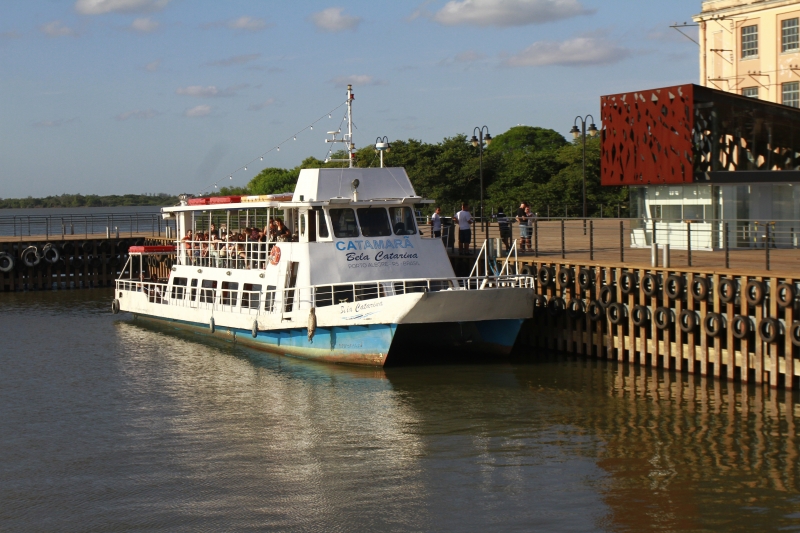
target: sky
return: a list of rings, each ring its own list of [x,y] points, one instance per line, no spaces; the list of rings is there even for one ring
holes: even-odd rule
[[[701,0],[467,0],[395,1],[149,0],[6,0],[0,22],[0,198],[63,194],[198,193],[224,186],[243,186],[264,167],[296,167],[306,156],[327,157],[326,133],[342,123],[347,82],[354,85],[355,146],[373,144],[378,136],[434,142],[486,125],[493,136],[519,124],[551,128],[568,136],[576,116],[590,114],[599,118],[599,96],[698,81],[698,46],[669,26],[689,21],[700,9]]]

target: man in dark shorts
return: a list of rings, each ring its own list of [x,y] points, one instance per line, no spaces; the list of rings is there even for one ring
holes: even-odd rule
[[[465,255],[469,254],[469,247],[471,240],[471,224],[472,218],[467,205],[468,204],[462,203],[461,210],[454,216],[454,220],[458,226],[459,230],[459,255]]]
[[[510,223],[501,206],[497,213],[497,220],[499,228],[500,233],[500,237],[507,251],[511,248],[511,230]]]

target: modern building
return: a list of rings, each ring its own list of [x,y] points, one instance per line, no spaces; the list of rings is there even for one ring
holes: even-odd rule
[[[701,13],[692,18],[699,25],[700,63],[700,85],[707,87],[795,107],[800,107],[800,0],[707,0],[702,3]]]

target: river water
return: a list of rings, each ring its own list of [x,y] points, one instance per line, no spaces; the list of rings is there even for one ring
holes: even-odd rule
[[[0,531],[551,531],[800,531],[798,407],[783,393],[596,361],[540,356],[512,364],[368,369],[323,365],[273,356],[201,336],[143,325],[124,315],[110,315],[110,290],[0,294],[3,331],[0,346]]]

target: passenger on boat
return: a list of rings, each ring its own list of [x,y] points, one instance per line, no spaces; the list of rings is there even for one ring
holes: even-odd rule
[[[212,230],[210,236],[209,250],[209,254],[211,259],[211,265],[215,267],[219,268],[220,264],[219,255],[219,239],[217,230]]]
[[[276,222],[276,240],[280,242],[289,242],[291,239],[291,232],[289,228],[285,226],[282,220],[278,219]]]

